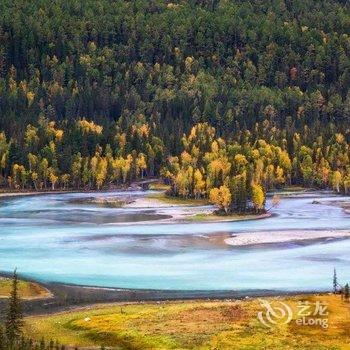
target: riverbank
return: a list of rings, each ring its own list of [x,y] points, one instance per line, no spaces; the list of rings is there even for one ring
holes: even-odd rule
[[[118,191],[120,192],[127,191],[133,191],[142,190],[144,185],[148,185],[152,186],[152,189],[166,190],[169,187],[163,187],[159,184],[160,180],[152,178],[150,179],[136,181],[129,183],[118,185],[113,185],[109,186],[100,190],[96,189],[89,189],[87,190],[82,188],[78,189],[74,188],[70,188],[64,189],[60,188],[52,190],[53,189],[48,188],[45,190],[38,190],[40,191],[21,189],[17,190],[9,188],[0,188],[0,198],[8,197],[27,196],[49,194],[76,193],[98,193]]]
[[[29,300],[48,299],[53,297],[52,293],[46,288],[42,286],[36,282],[30,281],[24,281],[20,280],[18,283],[18,292],[20,297],[24,300]],[[4,276],[0,276],[0,299],[5,299],[9,297],[12,289],[12,279]]]
[[[42,282],[33,280],[24,276],[20,275],[20,280],[26,283],[30,283],[37,284],[41,290],[47,291],[47,295],[40,298],[28,298],[23,300],[23,310],[26,315],[30,315],[51,314],[70,310],[89,305],[112,303],[135,303],[156,302],[180,301],[191,300],[213,300],[236,299],[246,299],[256,297],[267,297],[283,295],[293,295],[300,294],[300,291],[290,291],[259,289],[231,290],[174,290],[118,288],[79,285],[50,282]],[[0,298],[0,315],[4,314],[7,306],[7,298]],[[8,273],[0,272],[0,278],[8,278],[12,275]],[[304,291],[304,293],[315,293],[315,291]]]
[[[349,304],[341,299],[340,295],[325,294],[282,296],[263,298],[273,306],[287,305],[293,316],[287,324],[285,318],[274,318],[269,328],[261,323],[257,316],[262,310],[264,317],[266,309],[261,305],[261,300],[257,298],[240,300],[234,299],[216,300],[170,301],[150,303],[118,303],[103,305],[90,305],[80,308],[54,314],[29,317],[25,318],[25,333],[28,337],[36,339],[55,339],[72,349],[98,349],[102,345],[109,347],[124,349],[196,349],[200,350],[221,349],[257,350],[268,349],[332,349],[337,350],[346,349],[350,341],[349,326]],[[310,304],[310,311],[314,311],[317,305],[327,305],[327,314],[314,316],[327,320],[327,328],[320,326],[299,325],[297,321],[300,302]]]
[[[22,191],[20,192],[0,192],[0,198],[20,197],[27,196],[41,195],[48,194],[52,194],[69,193],[69,191],[32,191],[24,192],[26,191]]]

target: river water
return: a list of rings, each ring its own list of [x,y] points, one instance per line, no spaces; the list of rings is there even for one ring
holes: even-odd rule
[[[266,219],[235,222],[205,223],[165,223],[156,219],[165,219],[174,212],[174,208],[151,209],[133,208],[110,208],[83,202],[88,197],[121,197],[136,198],[144,196],[146,192],[107,192],[95,194],[78,193],[52,194],[0,199],[0,271],[11,272],[16,266],[20,274],[42,281],[50,281],[108,287],[190,290],[226,290],[269,289],[291,291],[332,289],[333,268],[337,269],[340,282],[350,282],[350,239],[334,239],[245,247],[235,247],[224,244],[223,238],[247,232],[293,230],[305,230],[306,239],[308,230],[350,230],[350,215],[338,206],[330,205],[331,201],[346,201],[346,198],[325,193],[316,193],[283,197],[279,206],[271,210],[274,216]]]

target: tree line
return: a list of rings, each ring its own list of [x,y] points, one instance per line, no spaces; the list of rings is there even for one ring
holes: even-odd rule
[[[36,126],[29,124],[26,128],[22,139],[7,138],[4,132],[0,132],[0,183],[4,186],[16,189],[54,190],[58,188],[65,189],[71,188],[78,189],[98,189],[111,184],[120,185],[128,183],[133,180],[148,176],[152,177],[158,173],[165,155],[163,142],[158,138],[152,135],[150,126],[146,123],[141,123],[134,125],[125,132],[121,132],[116,124],[114,132],[108,131],[111,135],[111,143],[105,143],[103,132],[103,127],[85,119],[78,120],[72,128],[64,130],[57,128],[55,122],[44,118],[40,117]]]
[[[108,130],[111,142],[107,143],[103,127],[92,121],[80,119],[69,129],[60,129],[53,121],[40,117],[36,125],[27,125],[22,139],[7,138],[4,132],[0,133],[0,182],[4,186],[16,189],[44,190],[49,189],[98,189],[126,185],[132,181],[146,177],[160,176],[171,185],[170,195],[188,198],[208,198],[224,211],[244,212],[252,208],[258,213],[264,208],[266,191],[292,185],[324,189],[331,188],[336,192],[348,194],[350,190],[350,147],[343,134],[332,129],[326,130],[314,138],[312,130],[306,126],[301,133],[286,129],[280,129],[268,120],[256,124],[252,130],[236,130],[227,140],[219,135],[214,127],[206,123],[198,123],[186,134],[180,140],[181,145],[179,154],[171,154],[161,139],[153,135],[155,129],[141,118],[139,124],[135,124],[124,131],[117,122],[113,130]]]

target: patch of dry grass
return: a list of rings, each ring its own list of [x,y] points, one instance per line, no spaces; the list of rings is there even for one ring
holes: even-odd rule
[[[164,183],[161,181],[157,182],[153,182],[149,184],[149,189],[152,190],[161,190],[166,191],[170,189],[170,185],[168,185]]]
[[[208,200],[203,198],[199,199],[187,198],[189,199],[178,197],[173,197],[169,196],[164,192],[160,192],[162,193],[151,193],[147,195],[147,198],[159,200],[160,201],[167,204],[180,205],[205,205],[209,204]]]
[[[24,281],[19,281],[18,287],[19,289],[19,294],[21,298],[26,299],[42,298],[51,296],[50,292],[46,289],[41,286],[37,283]],[[2,278],[0,280],[0,298],[5,298],[9,297],[12,287],[12,279]]]

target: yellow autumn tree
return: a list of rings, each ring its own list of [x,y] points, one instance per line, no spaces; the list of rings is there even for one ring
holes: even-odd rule
[[[180,170],[175,179],[175,189],[179,195],[187,198],[189,195],[190,191],[189,187],[190,183],[190,181],[188,177],[188,172],[183,170]]]
[[[28,148],[35,149],[35,148],[39,142],[38,130],[39,129],[29,124],[26,129],[25,133],[24,138],[25,147]]]
[[[101,189],[101,188],[104,183],[106,179],[107,173],[107,164],[108,166],[107,160],[105,157],[101,157],[103,158],[100,158],[97,166],[96,179],[96,185],[98,190]]]
[[[35,97],[35,93],[31,91],[28,91],[26,94],[27,99],[28,103],[29,108],[33,103]]]
[[[220,210],[224,210],[226,214],[228,213],[232,200],[232,196],[230,191],[229,188],[224,185],[219,188],[214,188],[210,190],[209,199],[211,203],[217,206]]]
[[[34,172],[31,173],[31,178],[33,182],[35,190],[38,190],[38,177],[39,179],[38,173]]]
[[[260,211],[264,208],[265,196],[262,186],[258,184],[252,184],[251,191],[252,189],[252,201],[256,212],[262,212]]]
[[[145,171],[147,168],[147,164],[145,155],[143,153],[139,153],[141,154],[138,154],[137,160],[136,160],[138,172],[142,173],[141,174],[141,178],[143,179]]]
[[[63,185],[63,189],[69,188],[68,187],[68,186],[70,178],[70,174],[64,173],[66,174],[62,174],[60,178],[60,180]]]
[[[198,169],[196,169],[194,173],[194,192],[195,198],[198,198],[202,196],[205,192],[206,183],[205,182],[202,174],[200,170]]]
[[[122,173],[123,183],[125,183],[130,172],[132,161],[133,163],[133,158],[131,154],[128,154],[126,158],[126,159],[123,160],[122,169]]]
[[[285,182],[285,178],[283,169],[279,166],[278,165],[275,171],[275,183],[278,185],[283,185]]]
[[[52,168],[50,168],[48,169],[49,173],[49,181],[51,182],[51,186],[52,190],[55,190],[55,186],[58,180],[58,176],[56,174],[54,169]]]
[[[77,121],[77,125],[83,132],[84,133],[89,133],[102,134],[103,128],[103,127],[97,124],[96,124],[92,121],[90,121],[90,122],[85,119],[80,119],[82,120]]]
[[[340,186],[342,179],[342,174],[338,170],[333,172],[331,182],[332,187],[335,191],[339,193],[340,191]]]

